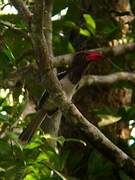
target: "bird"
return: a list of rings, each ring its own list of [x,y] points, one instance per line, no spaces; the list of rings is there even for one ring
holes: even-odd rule
[[[75,92],[77,85],[81,78],[84,73],[85,70],[89,63],[95,61],[99,61],[104,59],[104,57],[103,53],[95,51],[90,51],[92,52],[84,52],[76,53],[74,56],[70,67],[69,70],[63,72],[58,74],[57,76],[60,81],[62,87],[65,92],[66,95],[69,100],[72,100],[72,98]],[[42,95],[40,99],[40,101],[37,108],[37,112],[35,116],[32,120],[26,127],[20,135],[19,137],[19,141],[23,144],[25,144],[29,142],[42,122],[45,121],[47,115],[52,116],[58,109],[54,102],[49,95],[49,91],[45,90]]]

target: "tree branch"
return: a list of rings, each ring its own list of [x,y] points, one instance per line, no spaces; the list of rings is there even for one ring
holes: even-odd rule
[[[93,84],[111,84],[118,81],[130,81],[134,83],[135,83],[135,73],[123,72],[119,72],[115,73],[107,75],[87,75],[83,76],[79,83],[78,89],[76,90],[78,90],[82,87],[87,85],[89,86]]]
[[[116,47],[108,47],[93,49],[85,51],[80,51],[82,52],[86,52],[97,51],[102,53],[106,56],[119,56],[124,54],[128,52],[133,52],[135,49],[135,43],[129,43],[129,44],[114,46]],[[67,54],[59,56],[56,56],[54,59],[54,66],[56,67],[70,65],[72,61],[73,57],[76,53],[74,54]]]
[[[56,76],[52,66],[52,58],[49,53],[48,45],[43,32],[41,28],[43,27],[42,24],[44,18],[44,14],[42,13],[45,7],[45,0],[35,0],[35,8],[33,26],[32,36],[34,49],[36,50],[36,56],[43,72],[44,72],[45,76],[45,86],[50,95],[53,99],[57,106],[59,107],[63,114],[66,118],[71,120],[71,121],[88,135],[89,141],[93,144],[96,149],[100,150],[101,153],[108,158],[113,162],[120,168],[124,170],[128,175],[134,178],[135,176],[135,161],[132,159],[120,149],[115,145],[107,138],[92,124],[81,114],[72,102],[68,100],[65,94],[62,90],[61,84],[60,83]],[[109,53],[109,50],[106,52]],[[114,53],[112,50],[110,51]],[[118,55],[118,53],[115,54]]]
[[[73,104],[68,103],[65,101],[66,104],[62,104],[64,108],[64,105],[68,105],[69,106],[69,110],[67,107],[63,110],[65,117],[69,119],[79,128],[84,131],[88,138],[91,144],[97,149],[106,157],[116,164],[118,168],[122,169],[131,177],[135,177],[135,170],[134,172],[135,166],[135,161],[132,159],[125,153],[115,145],[106,137],[92,124],[84,117],[81,114]]]
[[[18,34],[19,35],[23,36],[25,39],[30,40],[31,40],[29,35],[28,32],[24,31],[21,29],[16,27],[15,24],[7,22],[0,20],[0,24],[6,27],[10,30]]]
[[[125,54],[128,52],[133,52],[135,49],[135,43],[129,43],[129,44],[114,46],[116,47],[107,47],[95,49],[93,49],[85,51],[81,51],[81,52],[85,52],[98,51],[106,55],[107,56],[111,55],[112,56],[117,56]],[[68,65],[69,66],[71,65],[72,61],[73,58],[75,54],[79,52],[77,52],[72,54],[66,54],[58,56],[53,57],[53,66],[56,67],[63,67]],[[22,58],[23,60],[23,57],[26,57],[32,54],[32,51],[34,55],[34,51],[32,48],[31,50],[29,49],[30,54],[28,53],[23,56],[22,54]],[[19,58],[20,59],[21,61],[21,58]]]
[[[19,14],[21,14],[22,18],[23,16],[24,22],[25,20],[28,24],[29,23],[32,16],[33,15],[26,6],[24,2],[21,0],[10,0],[13,5],[14,5],[17,10],[18,10]]]
[[[44,35],[41,30],[39,31],[38,32],[39,25],[40,27],[39,22],[42,22],[43,18],[42,11],[42,6],[46,6],[43,4],[43,0],[39,2],[39,0],[35,0],[35,4],[37,8],[35,11],[34,18],[35,20],[33,25],[35,29],[35,33],[32,33],[33,40],[33,44],[36,50],[36,53],[38,61],[43,65],[42,70],[44,71],[45,77],[45,85],[47,90],[57,106],[59,107],[63,114],[66,118],[71,120],[74,124],[80,128],[87,134],[90,141],[94,146],[97,149],[101,152],[113,162],[120,168],[124,169],[126,173],[130,175],[131,177],[135,177],[135,161],[132,159],[115,145],[108,139],[92,124],[85,118],[83,116],[78,110],[72,102],[68,100],[65,94],[62,90],[61,84],[60,83],[56,76],[54,71],[52,67],[52,59],[49,53],[47,42]]]
[[[47,42],[48,46],[51,56],[53,56],[53,52],[52,41],[52,21],[51,19],[52,15],[53,5],[52,0],[48,1],[46,1],[45,9],[45,13],[44,22],[45,20],[44,25],[44,29],[45,35]]]

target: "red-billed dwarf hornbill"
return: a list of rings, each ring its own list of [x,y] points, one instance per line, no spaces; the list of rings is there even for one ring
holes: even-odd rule
[[[62,86],[62,87],[66,94],[69,99],[71,100],[74,93],[76,89],[77,85],[81,78],[84,72],[84,71],[90,62],[97,61],[104,59],[104,55],[98,52],[94,52],[96,51],[92,52],[84,53],[79,53],[74,56],[70,69],[66,72],[58,74],[58,77]],[[46,91],[45,91],[42,96],[39,104],[37,112],[34,118],[27,126],[23,131],[19,137],[19,139],[22,143],[26,143],[29,142],[36,131],[37,129],[45,119],[47,115],[51,116],[52,114],[58,110],[58,109],[53,101],[49,97],[49,93]]]

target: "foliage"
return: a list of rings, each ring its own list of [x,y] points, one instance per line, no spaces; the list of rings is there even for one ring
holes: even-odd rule
[[[39,74],[35,75],[35,70],[29,68],[26,72],[24,69],[31,65],[35,66],[36,62],[33,54],[25,55],[21,58],[21,54],[30,50],[32,46],[26,24],[21,20],[19,14],[3,14],[1,10],[0,15],[0,96],[0,179],[22,179],[26,180],[49,179],[82,179],[80,178],[97,180],[101,178],[108,179],[119,179],[126,180],[130,179],[121,171],[117,172],[117,169],[106,159],[105,159],[87,143],[79,138],[74,137],[70,138],[58,137],[56,139],[60,147],[59,153],[48,145],[47,140],[41,133],[37,133],[30,144],[23,146],[18,143],[18,136],[20,128],[26,127],[26,119],[30,121],[33,114],[26,117],[20,125],[21,115],[24,110],[29,98],[34,97],[35,102],[39,98],[43,88],[39,83],[40,76]],[[54,5],[53,16],[58,14],[59,18],[53,21],[53,49],[55,55],[60,55],[68,53],[72,53],[78,50],[93,48],[96,48],[102,44],[105,45],[112,40],[121,38],[121,27],[117,22],[110,18],[107,17],[95,18],[91,11],[86,9],[83,5],[82,1],[78,0],[55,0]],[[102,121],[104,117],[119,117],[117,122],[122,121],[129,123],[131,119],[133,120],[129,127],[133,129],[135,122],[135,111],[134,113],[135,105],[133,104],[116,109],[110,108],[109,107],[93,108],[92,113],[94,112],[100,119]],[[113,131],[116,121],[106,120],[113,126],[111,130],[107,131],[103,129],[107,136],[124,150],[135,158],[135,152],[134,143],[130,146],[128,143],[130,139],[134,140],[133,136],[129,135],[128,139],[121,142],[115,137],[113,135]],[[134,70],[134,53],[125,54],[125,57],[118,57],[117,60],[113,58],[113,73],[125,67],[128,69]],[[113,84],[113,88],[126,87],[134,90],[134,86],[127,82],[121,82]],[[126,35],[126,39],[134,41],[135,20],[131,23],[133,31]],[[60,11],[67,8],[67,13],[63,16]],[[72,146],[77,144],[77,147],[79,147],[77,152]],[[135,4],[133,0],[131,3],[134,11],[135,7]],[[23,72],[26,78],[20,81]],[[31,4],[27,0],[30,10],[32,7],[32,2]],[[4,1],[0,1],[1,8],[4,4]],[[18,76],[14,75],[14,74],[19,72]],[[128,58],[128,65],[125,63]]]

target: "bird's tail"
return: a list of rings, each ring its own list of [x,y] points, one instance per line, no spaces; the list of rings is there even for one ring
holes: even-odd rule
[[[21,144],[25,144],[29,142],[33,136],[37,129],[45,118],[46,116],[46,111],[45,111],[42,109],[40,109],[37,113],[33,120],[30,122],[20,135],[19,138],[19,140]]]

